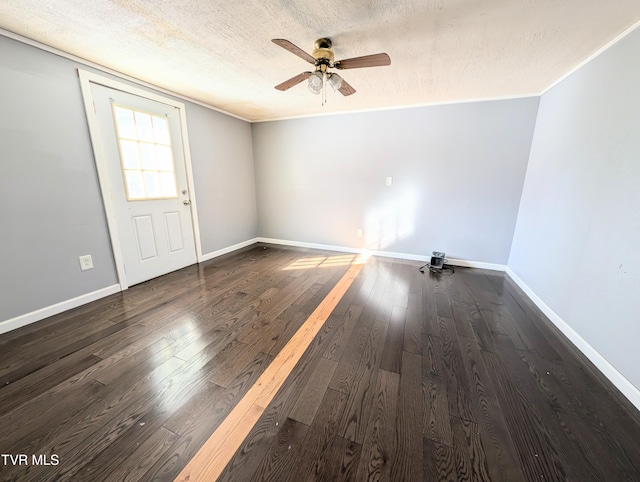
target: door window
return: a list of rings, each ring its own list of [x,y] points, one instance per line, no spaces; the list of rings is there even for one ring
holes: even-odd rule
[[[113,115],[115,123],[122,170],[128,201],[177,198],[177,192],[175,170],[168,119],[164,117],[132,109],[121,105],[113,104]]]

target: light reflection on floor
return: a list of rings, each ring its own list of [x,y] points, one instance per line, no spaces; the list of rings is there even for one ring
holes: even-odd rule
[[[153,369],[150,375],[156,390],[171,392],[170,387],[183,385],[190,380],[197,381],[201,376],[202,364],[192,363],[192,358],[203,348],[196,342],[202,335],[202,329],[195,319],[188,315],[183,317],[184,323],[160,339],[156,343],[164,345],[164,349],[160,349],[155,357],[150,360],[161,359],[166,356],[166,350],[172,347],[187,346],[174,352],[173,356]],[[162,396],[160,405],[163,409],[171,412],[176,411],[188,400],[183,397],[175,396]]]

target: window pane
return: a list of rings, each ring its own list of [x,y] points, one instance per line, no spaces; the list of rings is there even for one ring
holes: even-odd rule
[[[166,197],[177,197],[177,192],[174,174],[171,172],[160,172],[159,175],[160,184],[161,196]]]
[[[118,136],[121,138],[136,139],[136,130],[133,113],[131,110],[120,107],[114,107],[114,113],[115,113]]]
[[[167,146],[156,145],[157,165],[157,169],[161,171],[174,171],[173,161],[172,156],[171,147]]]
[[[169,145],[170,143],[170,139],[168,123],[167,119],[157,116],[153,116],[153,122],[155,141],[157,143]]]
[[[130,108],[113,105],[113,109],[122,164],[127,190],[128,200],[135,200],[173,198],[178,198],[173,154],[171,144],[168,120],[166,116],[149,114]]]
[[[160,184],[159,179],[159,175],[157,171],[143,171],[143,175],[146,195],[147,198],[154,198],[161,197]]]
[[[153,144],[145,143],[139,143],[139,147],[141,160],[142,170],[157,170],[156,154],[155,149]]]
[[[127,185],[128,197],[130,199],[141,199],[145,198],[144,184],[143,182],[142,173],[139,171],[132,171],[126,170],[125,173]]]
[[[138,140],[153,142],[154,140],[152,123],[151,116],[147,114],[139,112],[135,112],[135,119],[137,130]]]
[[[125,140],[121,140],[120,143],[122,162],[125,169],[140,169],[140,162],[138,150],[138,143],[134,141]]]

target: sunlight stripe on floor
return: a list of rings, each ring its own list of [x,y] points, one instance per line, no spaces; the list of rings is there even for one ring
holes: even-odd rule
[[[306,350],[355,279],[366,261],[365,257],[359,257],[289,341],[259,378],[176,478],[175,482],[213,481],[217,479],[276,394]]]

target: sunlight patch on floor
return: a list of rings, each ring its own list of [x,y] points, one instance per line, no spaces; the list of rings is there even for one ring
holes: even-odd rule
[[[301,258],[296,260],[282,270],[293,270],[304,269],[321,268],[347,266],[358,264],[362,264],[366,261],[366,257],[363,261],[362,257],[363,255],[350,254],[348,255],[324,256],[307,258]]]

